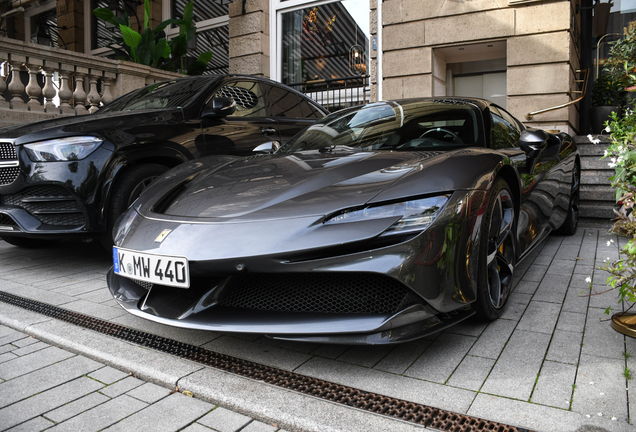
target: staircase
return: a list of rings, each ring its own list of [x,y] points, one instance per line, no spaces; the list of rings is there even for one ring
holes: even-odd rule
[[[607,223],[616,216],[613,212],[615,206],[614,191],[608,178],[614,175],[614,170],[608,166],[609,159],[600,159],[609,145],[609,136],[599,135],[594,137],[603,140],[598,144],[592,144],[586,136],[575,136],[575,141],[577,144],[581,158],[581,181],[580,204],[580,211],[579,215],[583,219],[591,222],[595,221]]]

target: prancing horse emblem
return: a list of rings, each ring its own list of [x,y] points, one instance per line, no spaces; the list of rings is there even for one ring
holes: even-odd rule
[[[155,242],[157,242],[161,243],[167,236],[172,230],[168,229],[165,229],[156,237]]]

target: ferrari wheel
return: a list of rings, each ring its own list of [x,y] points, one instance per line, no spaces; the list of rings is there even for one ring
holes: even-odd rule
[[[580,178],[578,166],[575,164],[573,171],[573,175],[570,199],[567,215],[563,225],[554,233],[558,234],[568,236],[576,233],[579,215]]]
[[[114,224],[117,219],[137,198],[141,193],[151,182],[168,169],[167,167],[157,164],[144,164],[128,168],[117,180],[113,188],[108,210],[107,231],[101,240],[104,247],[110,250],[113,244],[112,235],[112,231]]]
[[[511,291],[516,259],[515,243],[515,214],[513,197],[507,182],[501,178],[497,178],[490,192],[486,213],[482,225],[480,252],[480,258],[477,300],[472,304],[479,318],[493,320],[501,316],[506,301]]]

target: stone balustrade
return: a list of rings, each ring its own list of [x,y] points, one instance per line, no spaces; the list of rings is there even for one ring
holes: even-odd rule
[[[0,73],[0,126],[25,122],[66,115],[81,115],[96,112],[100,106],[106,105],[118,97],[138,88],[182,75],[128,62],[74,52],[0,37],[0,64],[4,73]]]

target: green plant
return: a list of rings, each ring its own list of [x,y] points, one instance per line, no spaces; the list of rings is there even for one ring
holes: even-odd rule
[[[149,26],[149,1],[145,0],[143,29],[141,33],[132,29],[129,18],[127,14],[122,18],[115,15],[109,8],[96,8],[93,12],[96,17],[119,28],[121,36],[114,36],[109,46],[119,59],[133,62],[165,70],[185,73],[189,75],[199,75],[203,73],[212,57],[212,51],[202,53],[193,64],[186,68],[187,43],[196,36],[196,29],[193,20],[193,0],[185,6],[182,19],[169,19],[164,21],[152,30]],[[166,39],[165,28],[171,24],[178,25],[180,34],[170,40]]]
[[[611,143],[602,158],[610,158],[609,166],[615,170],[615,174],[610,179],[615,190],[615,199],[619,208],[615,212],[617,216],[612,229],[612,233],[628,237],[629,241],[621,247],[619,260],[611,263],[608,257],[605,267],[601,268],[611,273],[607,281],[611,288],[619,290],[619,300],[632,303],[636,302],[636,220],[634,210],[636,191],[636,113],[628,107],[622,117],[613,112],[605,130],[611,133]]]
[[[625,351],[623,354],[623,357],[624,355],[625,359],[629,359],[631,356],[632,355],[631,352],[629,352]]]
[[[592,89],[592,106],[622,106],[624,103],[624,89],[621,83],[613,80],[610,75],[602,72],[595,82]]]
[[[636,90],[632,89],[636,84],[636,30],[625,31],[624,37],[617,41],[613,42],[607,61],[604,68],[614,82],[621,86],[624,91]]]
[[[630,369],[626,366],[624,369],[623,374],[627,381],[632,379],[632,373]]]

